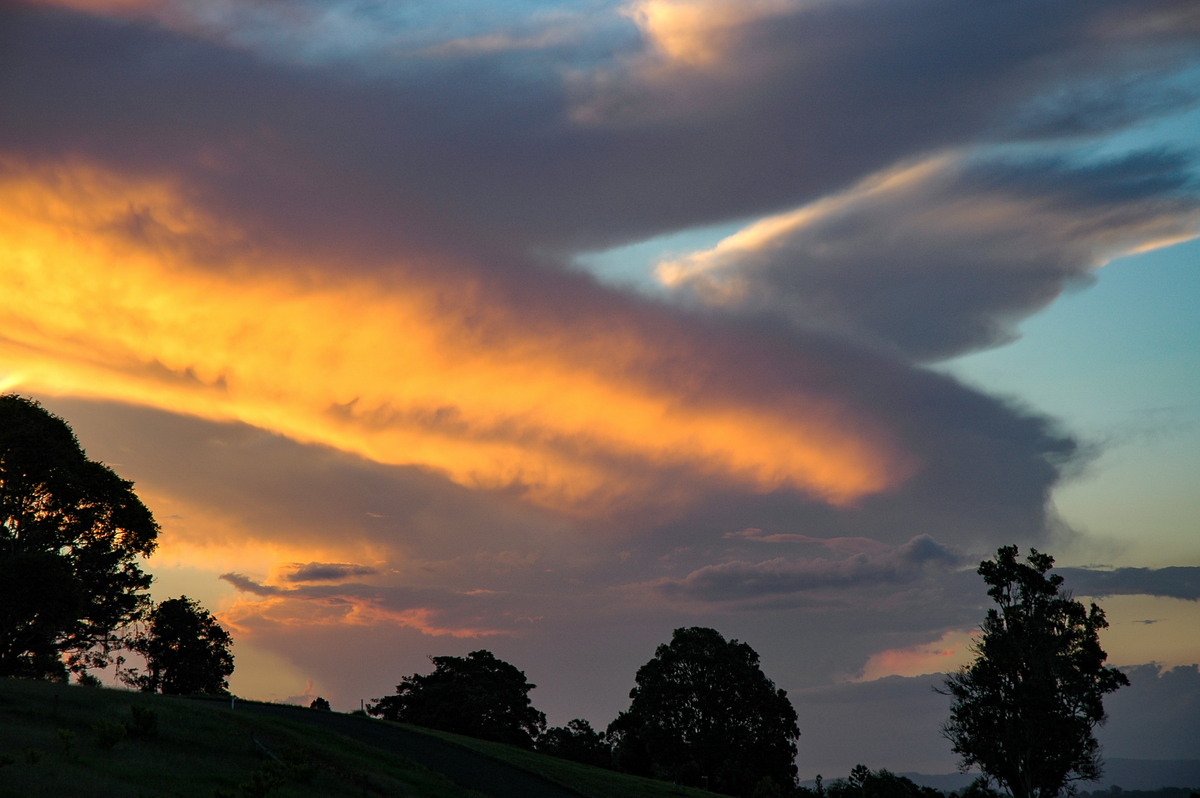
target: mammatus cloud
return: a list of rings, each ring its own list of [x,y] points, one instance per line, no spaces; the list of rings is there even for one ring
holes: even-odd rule
[[[658,276],[667,285],[705,304],[745,314],[776,316],[797,327],[823,329],[918,360],[939,359],[1012,340],[1017,322],[1051,303],[1071,282],[1083,279],[1115,257],[1180,242],[1200,234],[1200,195],[1189,181],[1183,157],[1153,153],[1088,165],[1073,165],[1062,159],[992,160],[945,156],[875,175],[846,192],[781,215],[760,220],[709,249],[658,264]]]

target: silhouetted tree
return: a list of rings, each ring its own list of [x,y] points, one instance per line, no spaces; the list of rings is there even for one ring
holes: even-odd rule
[[[1093,729],[1104,721],[1103,696],[1129,683],[1127,677],[1115,668],[1105,667],[1106,654],[1100,646],[1098,633],[1108,625],[1101,609],[1094,604],[1088,609],[1060,590],[1063,580],[1058,574],[1047,574],[1054,561],[1050,556],[1032,549],[1024,564],[1017,561],[1017,546],[1000,547],[994,560],[983,560],[978,570],[998,608],[989,609],[975,648],[976,661],[946,678],[944,692],[953,697],[951,717],[942,731],[960,757],[963,770],[975,765],[1002,785],[1015,798],[1055,798],[1070,781],[1099,779],[1102,765]]]
[[[310,708],[315,710],[326,711],[331,711],[331,705],[325,698],[317,696],[310,704]]]
[[[607,768],[612,766],[612,756],[604,735],[596,732],[586,719],[573,719],[564,727],[553,727],[548,729],[538,737],[536,748],[540,752],[561,758]]]
[[[545,715],[531,706],[528,694],[535,686],[527,681],[524,673],[512,665],[496,658],[489,650],[472,651],[466,658],[447,656],[431,657],[436,670],[428,675],[415,674],[404,678],[396,688],[397,693],[368,706],[368,713],[388,720],[399,721],[530,748],[545,726]]]
[[[28,398],[0,394],[0,676],[65,679],[68,672],[85,673],[89,668],[106,667],[120,641],[114,632],[142,615],[148,604],[146,592],[152,579],[137,563],[155,549],[158,526],[131,486],[104,465],[87,458],[67,423]]]
[[[758,655],[748,644],[726,640],[713,629],[693,627],[676,629],[670,643],[658,646],[654,658],[638,670],[630,708],[611,723],[607,732],[616,754],[618,766],[639,774],[667,779],[730,794],[749,795],[766,776],[790,790],[796,776],[797,714],[785,695],[760,669]]]
[[[124,681],[146,692],[160,691],[165,694],[223,694],[227,692],[229,675],[234,671],[234,659],[230,650],[232,640],[213,615],[192,599],[182,597],[161,602],[150,614],[149,626],[145,633],[130,640],[129,647],[146,658],[145,674],[130,672]]]

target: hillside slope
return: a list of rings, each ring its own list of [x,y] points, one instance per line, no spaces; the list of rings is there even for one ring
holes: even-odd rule
[[[710,798],[714,794],[611,772],[497,744],[361,717],[280,705],[181,698],[40,682],[0,680],[0,798],[97,794],[119,798],[215,798],[262,795],[283,798],[310,796],[407,796],[411,798]]]

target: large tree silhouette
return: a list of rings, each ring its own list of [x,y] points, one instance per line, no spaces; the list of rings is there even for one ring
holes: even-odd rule
[[[151,613],[148,630],[129,642],[129,647],[146,657],[145,673],[130,673],[124,680],[146,692],[161,692],[165,694],[222,694],[227,692],[229,675],[234,671],[234,659],[230,650],[232,638],[211,613],[186,595],[160,603]]]
[[[693,627],[676,629],[670,643],[658,647],[653,658],[638,670],[630,708],[610,724],[607,735],[615,747],[618,765],[633,772],[732,794],[750,794],[766,777],[790,790],[796,775],[797,714],[783,691],[761,672],[758,655],[748,644],[726,640],[714,629]]]
[[[415,674],[404,678],[396,688],[397,694],[383,698],[368,707],[368,712],[385,719],[404,722],[530,748],[546,724],[544,714],[532,707],[527,693],[536,686],[527,681],[524,673],[486,650],[473,651],[465,658],[449,656],[432,657],[435,671],[427,675]]]
[[[68,671],[82,672],[107,665],[119,641],[114,632],[144,612],[151,577],[140,569],[139,560],[155,549],[158,526],[129,483],[102,464],[87,458],[68,425],[28,398],[0,394],[0,675],[65,679]]]
[[[1017,546],[1000,547],[994,560],[984,560],[977,570],[989,587],[988,594],[999,606],[988,611],[973,663],[946,678],[944,691],[953,697],[951,717],[942,730],[964,767],[976,766],[1003,785],[1014,798],[1055,798],[1070,781],[1099,779],[1102,765],[1093,729],[1105,720],[1103,696],[1129,683],[1119,670],[1104,666],[1106,654],[1099,645],[1098,632],[1108,626],[1103,611],[1093,603],[1088,609],[1061,591],[1062,576],[1047,573],[1055,561],[1050,556],[1031,549],[1025,563],[1017,562]]]

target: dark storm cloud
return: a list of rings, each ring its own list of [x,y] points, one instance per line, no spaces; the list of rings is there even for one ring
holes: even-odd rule
[[[743,313],[776,315],[801,328],[824,328],[916,360],[939,359],[1006,342],[1016,337],[1015,323],[1050,304],[1070,284],[1086,279],[1107,260],[1150,243],[1185,238],[1200,230],[1200,193],[1182,153],[1148,152],[1096,163],[1075,164],[1065,158],[975,159],[914,167],[890,180],[853,189],[846,196],[783,218],[786,229],[759,237],[742,247],[696,255],[666,266],[689,276],[676,278],[679,286],[705,302]]]
[[[285,574],[284,578],[289,582],[339,582],[354,577],[375,575],[378,571],[374,568],[369,566],[347,563],[333,563],[312,562],[305,564],[294,564],[293,569]]]
[[[702,567],[681,579],[662,580],[655,586],[668,596],[711,601],[739,601],[796,594],[829,588],[850,590],[887,585],[892,586],[914,582],[926,575],[927,570],[943,571],[957,566],[962,560],[962,555],[923,534],[894,549],[872,554],[860,554],[842,559],[780,558],[759,562],[730,562]]]
[[[228,572],[219,577],[241,592],[265,601],[252,600],[247,604],[235,605],[224,614],[236,624],[243,617],[263,616],[276,623],[345,623],[370,626],[381,625],[414,627],[428,634],[472,637],[507,633],[532,621],[531,616],[515,613],[508,597],[487,591],[468,592],[442,588],[420,588],[350,582],[333,585],[305,585],[287,588],[261,583],[243,574]]]
[[[1165,668],[1152,663],[1123,669],[1130,681],[1130,687],[1119,690],[1105,699],[1105,707],[1109,716],[1108,722],[1097,730],[1097,737],[1103,746],[1105,756],[1160,760],[1169,759],[1195,760],[1195,742],[1200,739],[1200,666],[1194,665]]]
[[[1109,570],[1101,570],[1081,568],[1060,568],[1055,570],[1065,578],[1067,584],[1075,594],[1101,597],[1113,595],[1148,595],[1196,601],[1200,601],[1200,567],[1184,566],[1172,566],[1158,569],[1128,567]]]
[[[185,175],[196,197],[254,225],[312,244],[403,245],[411,252],[560,252],[625,242],[670,230],[789,207],[840,187],[900,159],[993,136],[1023,113],[1036,116],[1037,98],[1054,92],[1056,113],[1087,117],[1063,90],[1079,80],[1107,77],[1113,63],[1126,70],[1176,69],[1193,57],[1184,46],[1196,36],[1195,8],[1184,1],[979,5],[928,0],[907,4],[854,3],[810,5],[722,33],[731,48],[712,70],[654,66],[615,49],[611,67],[564,78],[566,64],[543,63],[534,71],[509,54],[431,60],[399,55],[380,72],[344,62],[319,66],[281,63],[163,31],[16,3],[1,12],[0,89],[10,120],[0,135],[0,149],[29,158],[85,156],[119,167]],[[1117,105],[1156,91],[1153,86],[1109,93]]]
[[[312,548],[331,540],[352,545],[360,543],[394,558],[419,557],[423,563],[440,562],[475,553],[483,530],[484,550],[498,553],[509,548],[551,551],[554,539],[571,527],[563,520],[522,506],[509,495],[464,489],[426,468],[379,464],[323,446],[310,446],[244,424],[211,422],[147,408],[105,402],[45,397],[45,405],[71,421],[88,453],[111,464],[139,486],[180,502],[184,516],[179,525],[168,523],[162,539],[170,542],[196,534],[203,541],[233,545],[251,535],[256,542]],[[222,520],[215,530],[187,533],[207,512],[230,513],[240,522],[235,529]],[[171,440],[169,447],[154,446],[154,442]],[[390,566],[374,563],[381,571]]]

